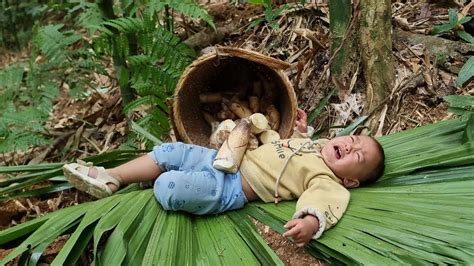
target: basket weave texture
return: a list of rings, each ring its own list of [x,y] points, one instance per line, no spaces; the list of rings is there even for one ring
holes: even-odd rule
[[[209,138],[211,134],[211,127],[204,119],[202,107],[199,101],[199,95],[204,92],[211,92],[226,91],[238,84],[247,84],[251,86],[252,82],[258,79],[265,79],[273,84],[277,98],[274,103],[281,116],[280,127],[278,131],[282,139],[290,137],[292,133],[296,117],[297,102],[294,90],[289,80],[282,70],[288,67],[288,63],[255,52],[243,49],[230,47],[218,47],[214,52],[203,55],[194,61],[184,72],[179,81],[174,95],[172,121],[177,139],[189,143],[204,146],[209,146]]]

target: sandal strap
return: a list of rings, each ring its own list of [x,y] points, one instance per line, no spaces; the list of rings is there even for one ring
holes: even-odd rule
[[[88,162],[78,159],[77,160],[77,164],[87,167],[87,173],[83,173],[89,176],[89,171],[91,167],[93,167],[97,169],[97,176],[94,178],[96,181],[104,183],[106,185],[107,183],[111,183],[117,186],[118,187],[122,186],[121,185],[120,181],[113,177],[109,175],[106,171],[104,167],[100,167],[96,166],[93,165],[93,162]],[[105,187],[108,189],[108,186]]]
[[[120,182],[114,177],[109,175],[106,171],[104,167],[94,167],[97,169],[98,173],[96,179],[98,181],[106,183],[104,184],[111,183],[119,187],[121,186]]]

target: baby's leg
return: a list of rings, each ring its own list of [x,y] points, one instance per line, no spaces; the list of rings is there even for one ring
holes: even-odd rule
[[[213,168],[207,164],[202,165],[203,157],[209,157],[210,161],[215,155],[216,151],[193,145],[188,145],[181,143],[167,143],[154,147],[153,151],[147,154],[114,168],[105,169],[107,175],[119,182],[109,182],[106,180],[106,185],[113,193],[119,189],[118,184],[123,185],[133,183],[152,181],[159,177],[163,171],[178,170],[191,171],[204,167]],[[84,177],[84,173],[79,174],[80,178],[73,179],[79,179],[78,184],[82,185],[84,179],[91,178],[96,179],[101,176],[99,173],[99,168],[93,167],[89,167],[86,172],[87,177]],[[87,190],[90,185],[85,185],[83,190]],[[95,182],[85,181],[89,184]],[[76,171],[73,169],[69,169],[69,171]],[[102,197],[102,194],[96,197]],[[74,178],[77,175],[73,174]],[[79,189],[81,187],[75,186]]]
[[[106,170],[110,175],[118,179],[122,185],[127,184],[142,182],[151,181],[155,180],[162,172],[160,168],[154,160],[147,154],[119,166]]]
[[[163,171],[176,170],[180,168],[184,170],[189,170],[194,167],[199,165],[199,163],[202,159],[202,154],[199,152],[190,153],[189,151],[194,149],[201,151],[202,147],[180,143],[166,143],[159,146],[155,146],[152,152],[149,153],[117,167],[106,170],[108,174],[119,180],[122,185],[126,184],[142,182],[152,181],[159,177]],[[182,161],[186,159],[187,165]]]
[[[108,169],[105,169],[108,174],[118,180],[121,185],[125,185],[133,183],[152,181],[156,179],[162,172],[159,166],[155,162],[149,155],[144,155],[133,160],[116,167]],[[98,174],[98,169],[92,166],[89,170],[88,177],[96,178]],[[117,191],[119,187],[113,183],[107,183],[107,185],[113,192]]]

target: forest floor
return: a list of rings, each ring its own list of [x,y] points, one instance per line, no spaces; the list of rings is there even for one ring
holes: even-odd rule
[[[310,113],[332,88],[329,81],[317,82],[322,75],[327,75],[324,69],[329,59],[328,44],[328,7],[324,5],[307,6],[296,11],[286,10],[279,19],[280,29],[275,31],[267,26],[248,29],[250,21],[261,16],[263,10],[260,6],[246,5],[239,6],[212,1],[207,7],[218,27],[235,24],[234,29],[226,38],[219,40],[217,44],[250,49],[288,62],[292,65],[286,72],[294,86],[300,105]],[[48,131],[57,136],[52,146],[35,148],[31,151],[3,154],[4,165],[17,165],[44,162],[69,161],[118,148],[125,140],[128,124],[121,112],[121,101],[117,81],[106,76],[96,74],[90,77],[94,86],[107,89],[107,91],[92,91],[83,100],[71,99],[65,92],[58,98],[47,125]],[[452,116],[447,110],[447,103],[442,100],[443,96],[454,94],[474,94],[474,88],[472,84],[461,89],[454,84],[459,68],[467,60],[467,56],[447,55],[449,66],[436,64],[435,56],[422,44],[410,43],[394,38],[393,42],[396,74],[396,82],[390,98],[379,115],[381,123],[376,135],[384,135],[447,119]],[[40,197],[16,199],[4,202],[0,205],[0,230],[62,208],[92,200],[88,195],[73,189]],[[394,31],[399,29],[419,35],[428,35],[432,25],[447,21],[448,7],[427,3],[397,3],[392,5]],[[362,80],[358,78],[353,90],[345,95],[334,96],[312,125],[317,129],[328,128],[335,125],[348,124],[362,114],[364,94],[361,88]],[[257,223],[257,227],[271,247],[287,265],[320,265],[319,261],[265,225]],[[28,49],[20,52],[11,53],[7,51],[0,52],[0,68],[28,57]],[[48,263],[55,256],[67,239],[67,235],[56,240],[47,250],[41,261]],[[459,42],[454,36],[447,34],[440,37]],[[304,29],[309,36],[303,36],[294,29]],[[0,250],[0,259],[11,250]],[[335,132],[325,130],[325,136],[333,136]],[[310,40],[314,37],[319,43]],[[197,26],[192,31],[200,30]],[[472,7],[468,12],[473,13]]]

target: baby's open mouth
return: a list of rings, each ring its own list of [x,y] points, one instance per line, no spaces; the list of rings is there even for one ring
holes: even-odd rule
[[[334,146],[336,159],[340,159],[341,157],[341,151],[339,147],[338,146]]]

